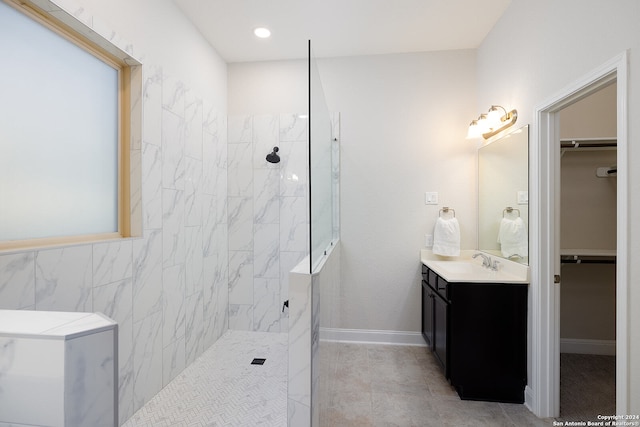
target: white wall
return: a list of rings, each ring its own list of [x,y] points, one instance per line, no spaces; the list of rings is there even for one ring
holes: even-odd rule
[[[493,102],[519,109],[521,122],[533,124],[535,108],[570,84],[623,51],[629,49],[630,75],[628,112],[629,122],[629,161],[628,165],[629,205],[629,259],[633,260],[640,256],[640,229],[635,220],[640,201],[640,181],[637,168],[632,167],[640,162],[640,152],[635,148],[640,130],[640,122],[632,119],[640,114],[640,76],[637,71],[640,66],[640,28],[637,24],[637,18],[640,14],[640,3],[634,0],[607,2],[595,0],[549,0],[539,1],[513,0],[510,6],[479,48],[478,55],[478,106],[483,107]],[[632,308],[640,305],[640,266],[633,263],[630,267],[629,329],[630,333],[630,413],[640,413],[640,379],[638,363],[640,356],[640,313]]]
[[[250,63],[232,63],[228,65],[228,88],[229,92],[228,105],[229,115],[248,114],[268,114],[290,112],[308,112],[308,69],[307,60],[291,60],[289,61],[281,61]]]
[[[475,108],[475,51],[462,51],[321,59],[318,65],[329,110],[341,113],[341,171],[340,194],[342,303],[338,321],[333,320],[332,327],[341,328],[416,332],[420,330],[420,273],[419,250],[424,247],[425,233],[431,234],[440,207],[449,206],[454,208],[461,225],[462,247],[468,249],[476,248],[476,144],[464,139],[469,121],[480,113]],[[306,61],[285,61],[281,62],[229,64],[229,111],[233,113],[260,113],[272,111],[306,111]],[[424,191],[439,191],[440,206],[425,206]]]
[[[420,331],[420,273],[419,250],[425,245],[425,233],[432,234],[439,207],[452,206],[460,223],[463,249],[476,248],[476,144],[465,139],[468,122],[478,114],[472,103],[475,98],[475,51],[449,52],[342,58],[318,61],[329,109],[341,112],[341,216],[342,292],[340,328],[401,331]],[[438,191],[440,206],[425,206],[424,195],[425,191]]]

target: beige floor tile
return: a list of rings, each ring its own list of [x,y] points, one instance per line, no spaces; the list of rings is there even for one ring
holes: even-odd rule
[[[431,402],[428,394],[413,394],[401,393],[373,392],[372,397],[373,418],[375,426],[437,426],[442,425],[440,420],[436,415],[436,411]]]
[[[408,427],[413,426],[429,427],[433,426],[454,427],[477,426],[500,427],[546,427],[552,425],[552,420],[539,420],[523,405],[512,405],[493,402],[462,401],[444,377],[440,366],[428,349],[423,347],[374,345],[339,344],[336,369],[330,368],[337,378],[326,378],[332,385],[327,388],[332,400],[328,406],[321,405],[321,426],[342,426],[363,425]]]
[[[371,420],[372,414],[371,392],[333,392],[327,410],[341,419],[350,420]],[[321,412],[319,417],[324,418],[324,414]]]
[[[325,413],[322,413],[320,417],[320,427],[367,427],[374,426],[373,420],[371,419],[370,415],[356,415],[345,412],[334,410],[330,410]]]
[[[500,405],[507,416],[512,422],[515,427],[549,427],[553,425],[553,419],[541,419],[537,417],[523,405],[519,404],[515,404],[501,403]]]

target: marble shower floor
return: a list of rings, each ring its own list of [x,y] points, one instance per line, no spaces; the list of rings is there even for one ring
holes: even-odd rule
[[[234,331],[229,331],[130,418],[122,427],[247,426],[286,427],[287,422],[287,356],[288,334]],[[251,365],[253,358],[266,358],[264,365]]]

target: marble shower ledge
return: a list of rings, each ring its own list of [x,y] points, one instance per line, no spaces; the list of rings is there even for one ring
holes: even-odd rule
[[[100,313],[63,312],[45,311],[11,310],[0,310],[0,336],[8,337],[70,340],[79,337],[112,329],[118,324]]]
[[[0,425],[49,426],[81,426],[110,427],[118,425],[118,328],[116,322],[99,313],[40,311],[0,310],[0,414]]]

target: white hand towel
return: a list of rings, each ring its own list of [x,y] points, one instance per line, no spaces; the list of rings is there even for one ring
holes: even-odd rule
[[[501,246],[502,255],[507,258],[516,256],[523,257],[528,256],[528,244],[527,227],[523,220],[519,217],[515,218],[516,219],[503,218],[500,225],[498,237],[498,242]]]
[[[434,241],[432,250],[434,254],[448,256],[458,256],[460,253],[460,233],[459,224],[456,218],[444,219],[439,217],[436,222],[434,229]]]

